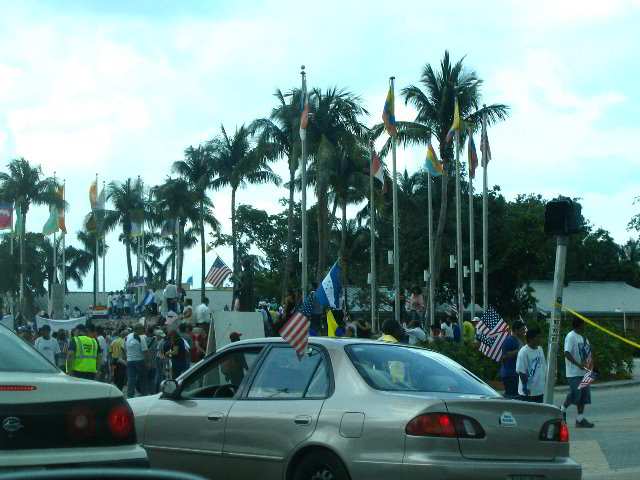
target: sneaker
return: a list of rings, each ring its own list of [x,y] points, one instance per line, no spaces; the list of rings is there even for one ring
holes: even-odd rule
[[[594,426],[595,425],[584,418],[582,420],[578,421],[576,421],[576,428],[593,428]]]

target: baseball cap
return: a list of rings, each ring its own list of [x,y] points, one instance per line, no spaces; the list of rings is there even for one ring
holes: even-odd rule
[[[158,336],[165,337],[165,333],[161,330],[155,330],[154,335]]]
[[[476,318],[475,316],[472,320],[472,322],[479,322],[480,320],[480,318],[476,316]]]
[[[242,333],[237,332],[233,331],[235,332],[231,332],[229,336],[231,340],[232,339],[236,338],[239,339],[242,335]]]

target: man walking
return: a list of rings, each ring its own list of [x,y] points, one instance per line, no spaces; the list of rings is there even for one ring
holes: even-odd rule
[[[577,406],[576,428],[593,428],[594,424],[588,421],[584,416],[585,405],[591,403],[590,390],[589,385],[580,388],[581,381],[588,370],[593,370],[593,364],[591,346],[588,341],[583,335],[585,327],[584,321],[578,318],[573,318],[572,323],[572,331],[566,336],[564,346],[564,351],[566,375],[570,390],[563,404],[560,408],[566,421],[566,410],[572,403]]]
[[[117,338],[113,340],[113,341],[109,347],[109,353],[112,360],[113,374],[113,380],[114,384],[119,390],[123,391],[125,382],[126,368],[126,354],[124,351],[124,338],[126,335],[126,331],[123,331],[119,333]]]
[[[35,349],[54,365],[57,365],[56,358],[61,352],[57,339],[50,337],[51,326],[45,324],[41,329],[41,336],[35,340]]]
[[[532,328],[526,332],[526,338],[527,344],[520,349],[517,355],[516,368],[519,378],[518,392],[522,400],[537,403],[543,403],[543,399],[545,388],[545,379],[546,365],[543,348],[540,345],[540,330],[536,328]]]
[[[147,342],[144,333],[144,326],[137,322],[134,327],[134,331],[127,336],[124,341],[124,349],[126,353],[127,361],[127,398],[135,398],[136,384],[139,383],[140,395],[147,396],[147,381],[145,373],[144,358],[147,347]]]
[[[75,335],[70,341],[68,351],[68,374],[73,376],[90,380],[95,380],[97,373],[97,359],[99,351],[99,346],[97,341],[93,338],[87,336],[87,331],[85,325],[81,324],[75,328]]]
[[[502,363],[499,375],[504,385],[506,398],[518,398],[519,377],[516,371],[517,355],[522,345],[526,340],[525,336],[526,328],[524,323],[520,320],[515,320],[512,325],[512,334],[503,342],[501,359]]]

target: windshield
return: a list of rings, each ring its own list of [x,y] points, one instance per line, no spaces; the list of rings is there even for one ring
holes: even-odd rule
[[[33,348],[18,336],[5,327],[0,325],[0,372],[18,372],[41,373],[55,373],[59,370]]]
[[[373,388],[378,390],[393,391],[439,392],[496,396],[496,392],[461,366],[450,360],[422,349],[382,344],[364,344],[362,345],[352,345],[345,347],[346,352],[363,379]]]

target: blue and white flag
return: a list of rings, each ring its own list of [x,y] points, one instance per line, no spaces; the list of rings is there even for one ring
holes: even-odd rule
[[[335,308],[339,308],[340,290],[340,269],[337,262],[331,269],[322,282],[322,283],[318,288],[316,292],[316,299],[320,305]]]
[[[188,284],[186,285],[193,286],[193,276],[191,276],[187,279],[186,284]]]

